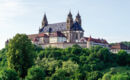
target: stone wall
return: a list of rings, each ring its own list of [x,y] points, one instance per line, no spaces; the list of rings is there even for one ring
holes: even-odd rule
[[[52,47],[63,48],[71,47],[75,44],[77,44],[83,48],[86,48],[87,47],[87,43],[53,43],[49,44],[41,44],[42,48]]]

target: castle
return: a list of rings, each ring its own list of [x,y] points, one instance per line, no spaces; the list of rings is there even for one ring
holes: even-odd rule
[[[73,20],[73,17],[70,11],[69,14],[68,14],[66,22],[57,23],[51,24],[49,24],[45,13],[44,15],[41,28],[39,30],[38,34],[34,34],[28,35],[28,36],[34,44],[42,46],[44,48],[51,46],[52,47],[65,48],[70,47],[75,44],[77,44],[84,48],[90,48],[92,46],[99,45],[104,47],[108,47],[108,44],[106,40],[102,39],[95,39],[90,36],[91,37],[84,37],[84,31],[82,27],[82,22],[81,17],[79,13],[77,14],[75,20]]]

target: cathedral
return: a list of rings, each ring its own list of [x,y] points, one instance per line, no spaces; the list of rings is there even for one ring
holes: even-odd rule
[[[77,42],[83,37],[84,31],[81,26],[81,18],[79,12],[77,15],[75,21],[73,21],[73,18],[71,12],[68,13],[70,14],[68,14],[66,22],[57,23],[53,24],[48,24],[48,21],[45,13],[42,23],[42,26],[40,30],[39,28],[39,34],[43,33],[49,36],[50,37],[57,37],[57,39],[53,40],[50,39],[50,43],[66,42],[70,42],[69,43],[73,42]]]
[[[89,47],[88,48],[93,45],[100,45],[104,47],[108,47],[108,44],[106,40],[102,39],[96,39],[89,37],[84,37],[84,31],[82,27],[82,22],[81,17],[79,13],[77,13],[75,20],[74,20],[72,15],[70,11],[68,15],[67,14],[67,18],[66,22],[55,23],[53,24],[49,24],[46,14],[45,13],[42,21],[41,28],[39,30],[38,34],[36,34],[28,35],[29,39],[31,39],[32,43],[36,44],[37,45],[44,47],[42,48],[50,47],[48,46],[62,48],[70,47],[75,44],[77,44],[84,48],[85,48]]]

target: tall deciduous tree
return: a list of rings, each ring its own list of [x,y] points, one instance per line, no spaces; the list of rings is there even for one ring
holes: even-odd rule
[[[8,67],[12,69],[15,69],[18,73],[19,76],[23,78],[24,78],[27,73],[27,69],[31,67],[33,64],[34,51],[33,46],[30,39],[28,39],[28,36],[24,34],[16,34],[16,36],[12,39],[10,41],[8,45],[7,59],[8,63]]]

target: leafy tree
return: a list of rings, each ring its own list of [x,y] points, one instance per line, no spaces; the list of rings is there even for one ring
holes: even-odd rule
[[[62,67],[62,69],[66,70],[66,72],[70,74],[71,75],[72,75],[78,70],[79,66],[78,64],[71,62],[73,61],[67,60],[69,61],[65,61],[61,64],[63,64]]]
[[[94,71],[94,72],[87,73],[87,77],[86,75],[87,80],[97,80],[102,77],[102,73],[98,71]]]
[[[27,38],[29,37],[24,34],[16,34],[16,36],[12,39],[10,41],[8,45],[7,59],[8,63],[8,67],[12,69],[15,69],[18,73],[19,76],[23,78],[24,78],[27,73],[27,69],[31,67],[33,65],[34,51],[32,44],[30,40],[30,39]]]
[[[124,65],[128,64],[127,63],[127,57],[128,55],[126,51],[122,50],[121,49],[118,53],[118,64],[123,66]]]
[[[78,45],[76,44],[72,46],[72,48],[71,53],[76,55],[80,55],[82,48]]]
[[[19,78],[15,70],[9,69],[3,69],[0,74],[0,80],[19,80]]]
[[[105,75],[104,73],[102,80],[111,80],[111,74],[107,73]]]
[[[91,53],[96,53],[103,47],[99,46],[94,46],[90,48]]]
[[[43,69],[43,68],[37,66],[33,66],[35,67],[29,68],[26,78],[24,79],[26,80],[45,80],[45,73]]]
[[[50,80],[70,80],[70,78],[65,75],[67,75],[66,71],[62,69],[58,69],[51,77]]]
[[[36,65],[40,66],[40,67],[44,68],[44,69],[46,73],[46,75],[50,76],[51,75],[55,72],[55,69],[59,67],[60,65],[61,67],[61,62],[56,60],[53,58],[42,58],[44,59],[37,58],[36,62],[35,60]]]
[[[126,74],[115,74],[117,75],[112,75],[111,80],[130,80],[130,76]]]
[[[100,58],[100,60],[105,62],[109,62],[110,54],[109,50],[106,48],[101,48],[97,53],[98,58]]]
[[[7,46],[5,49],[4,47],[1,51],[0,49],[0,66],[1,70],[2,68],[6,68],[7,66],[7,59],[6,55],[7,51]]]

